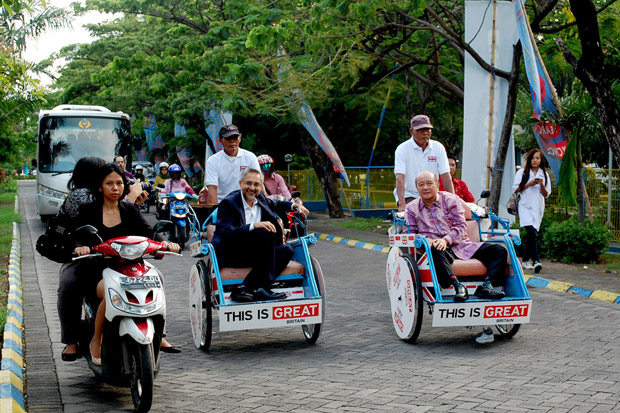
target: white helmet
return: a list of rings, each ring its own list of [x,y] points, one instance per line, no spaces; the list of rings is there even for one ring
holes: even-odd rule
[[[169,164],[166,162],[162,162],[159,164],[159,168],[169,168]]]

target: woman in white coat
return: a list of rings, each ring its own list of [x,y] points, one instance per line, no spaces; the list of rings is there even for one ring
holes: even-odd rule
[[[533,270],[537,273],[541,272],[542,266],[539,261],[537,242],[537,232],[539,231],[545,208],[545,198],[551,194],[551,186],[550,179],[545,167],[545,160],[541,149],[536,148],[529,151],[526,157],[526,162],[525,167],[520,169],[516,174],[512,189],[515,192],[520,193],[520,200],[518,206],[518,213],[520,222],[520,226],[526,230],[525,246],[525,250],[523,258],[523,268],[529,270]]]

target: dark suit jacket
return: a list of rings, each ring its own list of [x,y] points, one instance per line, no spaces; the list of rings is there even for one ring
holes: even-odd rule
[[[232,192],[219,203],[217,214],[216,230],[212,242],[219,260],[221,260],[228,248],[233,248],[237,253],[242,248],[250,248],[250,246],[244,246],[238,245],[239,241],[244,233],[249,233],[250,229],[250,224],[246,224],[241,190],[237,190]],[[275,201],[265,197],[261,192],[256,199],[261,210],[261,220],[271,222],[276,227],[277,233],[276,239],[282,239],[282,230],[280,224],[277,222],[275,214],[284,219],[287,212],[291,210],[292,203],[285,201]]]

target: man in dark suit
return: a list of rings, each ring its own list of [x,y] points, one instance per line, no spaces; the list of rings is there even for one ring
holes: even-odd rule
[[[232,299],[239,302],[280,299],[285,297],[285,293],[275,293],[269,289],[269,285],[287,265],[293,255],[293,249],[283,242],[282,228],[273,212],[284,218],[287,212],[297,208],[305,214],[310,214],[303,205],[297,205],[287,201],[274,201],[261,194],[262,176],[258,170],[247,169],[239,182],[241,190],[233,191],[219,203],[216,230],[212,241],[221,267],[253,267],[241,285],[230,294]]]

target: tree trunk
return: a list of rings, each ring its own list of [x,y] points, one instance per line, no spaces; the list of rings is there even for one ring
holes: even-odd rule
[[[515,112],[518,92],[518,86],[520,74],[520,60],[522,56],[522,47],[519,41],[513,48],[513,60],[512,69],[510,74],[508,96],[505,116],[501,135],[497,150],[492,176],[490,191],[491,193],[488,206],[497,214],[499,211],[499,201],[501,190],[506,158],[512,130],[512,126]],[[508,166],[512,168],[513,164]]]
[[[616,162],[620,164],[620,141],[619,137],[620,127],[620,113],[617,102],[612,91],[609,75],[610,71],[606,69],[601,44],[596,11],[592,0],[569,0],[572,13],[575,17],[581,43],[582,57],[578,60],[559,37],[556,41],[563,53],[565,59],[571,66],[576,77],[581,80],[591,96]]]
[[[344,214],[340,200],[338,181],[338,177],[334,171],[331,161],[326,156],[318,145],[314,141],[310,143],[307,138],[298,131],[299,139],[302,147],[306,153],[321,185],[327,202],[328,211],[330,218],[343,218]]]

